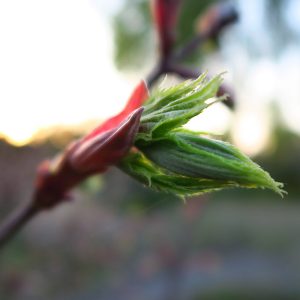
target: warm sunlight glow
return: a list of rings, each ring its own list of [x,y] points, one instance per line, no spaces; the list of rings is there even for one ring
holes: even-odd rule
[[[270,124],[267,113],[261,109],[254,110],[246,109],[245,110],[238,112],[235,120],[233,126],[233,140],[235,145],[245,153],[251,156],[253,156],[265,149],[269,142],[271,129]]]
[[[228,108],[226,108],[224,104],[218,103],[213,105],[207,109],[199,115],[190,120],[186,126],[184,126],[191,130],[203,132],[212,133],[216,135],[221,135],[227,132],[230,124],[231,114]]]
[[[21,128],[23,127],[17,125],[15,126],[11,126],[1,127],[1,131],[0,137],[3,138],[10,143],[16,146],[22,146],[28,144],[31,140],[33,136],[33,134],[36,130],[36,126],[29,126],[32,125],[29,121],[28,123],[29,127],[25,128]]]
[[[120,76],[113,65],[112,48],[112,35],[106,19],[92,5],[92,1],[78,0],[54,0],[50,1],[30,0],[0,1],[0,87],[1,108],[0,113],[0,134],[6,137],[15,144],[24,144],[41,128],[56,125],[70,125],[86,121],[88,119],[102,119],[120,110],[125,102],[134,83],[129,83]]]
[[[277,93],[278,97],[281,101],[279,102],[281,115],[285,124],[291,130],[299,134],[300,134],[300,116],[299,118],[300,106],[299,84],[300,74],[300,63],[299,48],[295,46],[289,46],[284,53],[281,58],[280,63],[280,75],[284,74],[284,80],[281,80],[278,85],[278,89]]]

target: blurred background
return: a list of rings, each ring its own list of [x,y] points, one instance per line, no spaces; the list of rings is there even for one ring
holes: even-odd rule
[[[114,168],[102,176],[91,178],[75,191],[74,201],[37,217],[10,243],[0,252],[0,299],[71,299],[139,300],[158,299],[166,300],[231,299],[300,299],[300,223],[299,186],[300,170],[299,156],[300,146],[300,2],[296,0],[238,0],[228,2],[238,11],[239,21],[221,32],[216,38],[206,41],[185,63],[197,70],[208,70],[211,75],[226,71],[225,82],[235,92],[235,107],[232,111],[222,104],[215,105],[188,124],[193,129],[212,132],[229,140],[249,155],[277,180],[284,183],[288,194],[284,199],[267,191],[257,190],[230,190],[188,200],[186,204],[174,197],[154,192],[141,186]],[[148,0],[27,0],[0,1],[0,216],[2,220],[20,204],[30,198],[36,167],[40,161],[57,153],[70,141],[121,109],[135,84],[150,73],[157,60],[157,41],[152,22]],[[178,48],[193,37],[201,25],[199,19],[210,6],[221,1],[205,0],[185,0],[178,25],[177,42]],[[175,76],[169,76],[164,80],[169,84],[179,81]]]

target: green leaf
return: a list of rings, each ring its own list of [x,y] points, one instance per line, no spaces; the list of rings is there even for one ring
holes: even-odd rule
[[[214,191],[219,190],[224,188],[237,187],[236,183],[223,180],[214,180],[202,178],[192,178],[187,176],[179,175],[160,167],[148,159],[140,152],[133,151],[122,160],[118,166],[121,170],[145,185],[155,190],[173,194],[181,197],[192,196]]]
[[[141,120],[140,128],[140,132],[137,136],[137,140],[139,139],[148,140],[162,136],[169,131],[173,129],[181,126],[188,122],[192,117],[196,116],[212,104],[221,100],[220,98],[214,98],[222,81],[221,74],[208,81],[207,82],[205,73],[196,80],[190,80],[173,87],[160,91],[150,98],[148,103],[145,107]]]
[[[251,188],[268,188],[282,195],[285,192],[281,189],[283,185],[274,181],[269,174],[236,148],[228,143],[206,137],[202,134],[185,130],[181,127],[193,117],[199,114],[210,105],[223,99],[215,97],[222,79],[220,74],[207,82],[205,73],[196,80],[190,80],[164,90],[159,90],[150,97],[145,106],[138,133],[135,140],[135,149],[120,162],[119,166],[122,170],[143,183],[157,190],[175,194],[182,197],[200,194],[226,188],[238,187]]]
[[[165,136],[142,145],[136,144],[149,160],[161,167],[176,174],[192,178],[198,178],[214,180],[217,185],[218,181],[232,182],[236,186],[251,188],[268,188],[282,194],[281,185],[273,180],[268,173],[264,171],[256,164],[236,148],[228,143],[197,135],[191,132],[183,131],[176,131],[166,134]]]

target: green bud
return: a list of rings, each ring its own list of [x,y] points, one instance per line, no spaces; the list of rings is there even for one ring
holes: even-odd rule
[[[237,186],[249,188],[269,188],[281,194],[281,184],[275,182],[268,173],[264,171],[256,164],[243,154],[236,148],[228,143],[197,135],[187,131],[174,131],[157,140],[154,140],[146,145],[138,146],[148,159],[163,168],[176,174],[192,178],[213,180],[217,186],[218,181],[223,186],[225,182],[232,186]]]
[[[137,139],[151,140],[152,138],[161,136],[166,133],[185,124],[193,117],[199,115],[205,108],[223,99],[215,97],[222,80],[221,75],[215,77],[209,81],[205,80],[205,74],[193,81],[192,80],[186,81],[174,87],[157,92],[150,98],[147,105],[145,106],[140,125],[140,132],[137,137]]]
[[[182,129],[182,125],[186,124],[191,118],[199,114],[212,104],[225,99],[215,97],[222,80],[220,74],[208,81],[205,73],[196,80],[189,80],[173,87],[155,92],[146,103],[141,119],[139,131],[135,140],[136,149],[129,154],[120,162],[119,166],[122,170],[143,183],[157,190],[172,193],[183,197],[200,194],[231,187],[260,188],[267,188],[283,195],[282,184],[275,182],[268,173],[262,170],[259,166],[233,146],[225,142],[212,139],[194,132]]]
[[[211,179],[199,178],[194,178],[176,174],[170,171],[160,167],[148,159],[140,152],[133,151],[122,160],[119,165],[119,168],[133,178],[147,186],[155,190],[174,194],[183,198],[187,196],[193,196],[226,188],[233,187],[238,187],[237,183],[220,180],[216,181]]]

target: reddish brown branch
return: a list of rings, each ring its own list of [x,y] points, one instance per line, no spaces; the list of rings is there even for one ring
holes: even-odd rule
[[[176,8],[176,14],[169,26],[162,26],[162,22],[161,18],[153,18],[158,28],[159,46],[160,49],[159,54],[159,62],[147,78],[147,83],[149,87],[153,86],[161,76],[170,73],[174,74],[186,79],[189,78],[197,78],[201,73],[198,71],[192,70],[181,64],[185,59],[190,57],[196,50],[208,40],[217,38],[224,29],[238,20],[238,13],[232,5],[221,4],[211,7],[200,20],[201,21],[200,31],[189,41],[180,48],[175,50],[174,46],[175,26],[179,11],[181,1],[177,0],[155,0],[157,12],[156,16],[164,17],[167,21],[170,14],[165,8],[167,7]],[[222,85],[219,92],[219,96],[225,93],[230,94],[225,104],[232,108],[233,106],[233,97],[230,90]],[[168,51],[162,51],[160,50],[166,46]],[[169,38],[171,35],[172,39]]]
[[[201,31],[179,49],[175,52],[172,58],[175,62],[179,62],[185,59],[190,57],[200,46],[208,40],[217,38],[224,29],[238,20],[238,14],[234,7],[226,5],[217,5],[208,10],[202,19],[204,19],[205,28],[200,28]]]
[[[2,225],[0,229],[0,248],[4,246],[17,232],[35,216],[39,211],[39,209],[32,203],[30,203],[16,211],[5,221]]]
[[[83,138],[72,143],[58,156],[51,160],[42,162],[38,168],[37,173],[33,196],[31,202],[7,219],[0,229],[0,248],[12,237],[34,216],[41,211],[50,209],[62,203],[69,198],[68,194],[70,190],[92,175],[100,173],[104,171],[111,165],[118,163],[128,152],[132,146],[140,123],[140,119],[143,109],[140,104],[148,97],[148,91],[144,82],[141,82],[134,91],[123,111],[119,114],[109,119]]]

